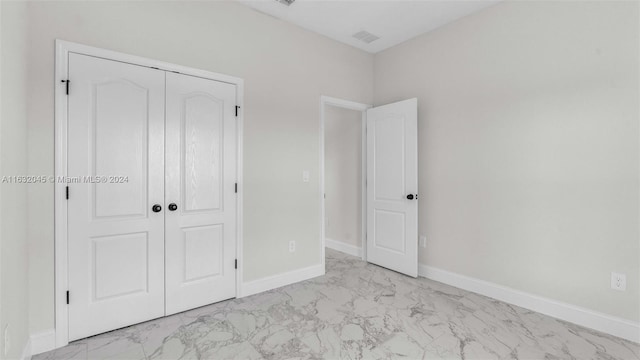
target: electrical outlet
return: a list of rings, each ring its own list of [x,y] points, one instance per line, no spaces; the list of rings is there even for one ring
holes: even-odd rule
[[[304,182],[308,183],[310,179],[310,174],[309,170],[304,170],[303,173],[303,182]]]
[[[289,244],[289,252],[291,253],[295,252],[296,245],[295,241],[290,241]]]
[[[612,272],[611,275],[611,288],[615,290],[624,291],[626,291],[626,275],[624,274]]]
[[[6,357],[9,352],[10,346],[10,345],[9,324],[7,324],[4,329],[4,357]]]
[[[422,235],[419,237],[420,241],[420,246],[424,248],[426,248],[426,244],[427,240],[426,236]]]

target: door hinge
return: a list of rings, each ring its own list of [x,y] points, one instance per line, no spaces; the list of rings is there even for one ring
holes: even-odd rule
[[[237,259],[235,259],[235,269],[237,269],[238,263]]]
[[[70,80],[61,80],[61,82],[65,83],[66,87],[66,95],[69,95],[69,88]]]
[[[70,293],[68,290],[66,293],[66,304],[68,305],[70,302]]]
[[[239,111],[240,106],[236,106],[235,109],[235,116],[238,117]]]
[[[69,198],[69,186],[66,186],[65,192],[65,196],[68,201]]]
[[[235,183],[235,193],[239,192],[238,191],[238,185],[239,184]]]

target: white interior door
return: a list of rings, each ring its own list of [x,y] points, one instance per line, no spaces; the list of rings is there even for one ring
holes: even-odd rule
[[[68,100],[68,176],[77,179],[77,183],[69,183],[68,220],[69,340],[74,340],[164,315],[164,211],[152,212],[153,204],[164,204],[164,98],[165,72],[154,69],[72,53],[69,56],[69,74],[72,84]]]
[[[236,97],[235,85],[174,73],[167,73],[166,96],[166,202],[168,209],[166,216],[166,311],[167,315],[234,297],[236,293],[235,249],[236,245],[236,134],[237,128],[235,115]]]
[[[417,98],[407,100],[374,108],[367,110],[367,261],[414,277],[418,274],[418,249],[417,218],[418,208],[417,191],[418,187],[417,174]]]

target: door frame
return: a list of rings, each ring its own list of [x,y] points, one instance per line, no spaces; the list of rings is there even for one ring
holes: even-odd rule
[[[370,105],[322,95],[320,98],[320,148],[320,168],[319,172],[320,194],[320,220],[321,232],[320,236],[321,240],[321,262],[324,269],[325,265],[325,227],[326,223],[325,202],[325,107],[330,106],[362,112],[361,121],[361,203],[361,238],[362,260],[366,261],[366,231],[367,227],[366,198],[366,165],[366,126],[367,110],[374,106]]]
[[[60,183],[56,180],[67,175],[68,123],[68,100],[64,81],[68,79],[68,57],[71,52],[141,66],[159,69],[236,85],[236,104],[239,108],[237,119],[237,174],[238,190],[236,199],[237,205],[237,215],[236,256],[241,265],[236,272],[236,297],[242,297],[241,290],[243,255],[243,235],[242,231],[243,217],[243,108],[244,83],[243,79],[231,76],[169,63],[57,39],[55,43],[54,110],[54,126],[55,130],[54,147],[54,226],[54,274],[55,282],[54,289],[55,317],[55,348],[67,345],[69,338],[68,307],[66,303],[66,292],[68,288],[68,242],[66,187],[66,183]],[[69,87],[73,92],[73,82]]]

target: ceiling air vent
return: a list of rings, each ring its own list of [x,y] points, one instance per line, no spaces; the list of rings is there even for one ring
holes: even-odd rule
[[[379,37],[366,31],[361,31],[351,35],[355,38],[363,42],[368,44],[379,39]]]
[[[289,6],[296,0],[275,0],[277,1],[288,6]]]

